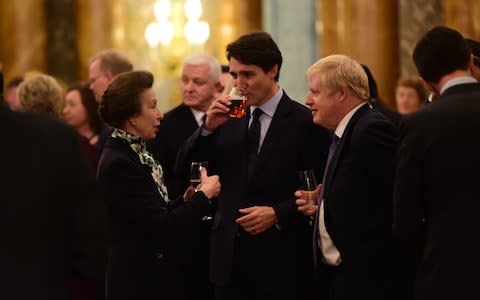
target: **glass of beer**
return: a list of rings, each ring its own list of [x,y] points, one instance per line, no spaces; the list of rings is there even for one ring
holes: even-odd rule
[[[241,118],[245,115],[246,109],[246,102],[247,100],[243,90],[242,89],[238,89],[234,87],[233,87],[229,95],[231,104],[229,107],[228,115],[232,118],[236,118],[237,119]]]

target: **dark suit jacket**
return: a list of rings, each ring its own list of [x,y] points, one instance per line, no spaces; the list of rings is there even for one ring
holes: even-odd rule
[[[164,172],[164,176],[167,187],[169,191],[169,195],[176,196],[183,194],[186,188],[189,184],[189,180],[188,173],[175,177],[174,174],[174,165],[178,150],[183,144],[195,131],[199,127],[190,108],[182,104],[165,114],[160,126],[156,138],[148,143],[149,150],[160,163]]]
[[[103,206],[96,189],[94,177],[82,155],[76,134],[72,129],[57,121],[26,113],[11,112],[0,103],[0,166],[3,175],[0,184],[1,201],[2,205],[0,227],[2,242],[0,253],[0,272],[2,279],[0,290],[0,299],[66,299],[65,290],[65,281],[72,279],[93,279],[101,282],[104,276],[105,258],[105,222]]]
[[[121,140],[110,137],[107,141],[101,157],[97,175],[99,181],[103,189],[111,222],[112,239],[107,274],[107,298],[111,300],[124,299],[184,299],[183,272],[183,251],[188,248],[191,238],[188,234],[194,224],[209,212],[209,202],[203,193],[197,192],[189,202],[179,199],[168,204],[163,200],[158,192],[152,177],[150,168],[142,164],[137,155],[126,143]]]
[[[323,194],[324,202],[326,228],[333,242],[341,254],[345,289],[341,290],[346,296],[337,299],[390,299],[391,283],[391,263],[392,247],[391,243],[392,205],[392,198],[394,167],[394,156],[396,151],[398,139],[398,133],[393,124],[381,113],[372,109],[368,105],[364,105],[356,111],[350,120],[338,144],[326,175],[325,190]]]
[[[170,196],[175,197],[183,194],[190,184],[189,179],[190,174],[188,169],[181,174],[174,174],[174,168],[175,160],[179,149],[183,144],[195,131],[199,127],[190,108],[182,104],[165,114],[158,131],[156,138],[148,143],[149,150],[160,163],[164,172],[164,177]],[[199,221],[191,235],[194,238],[187,257],[190,261],[186,274],[186,286],[187,296],[194,299],[211,297],[212,289],[208,279],[208,255],[210,230],[212,221]]]
[[[480,279],[480,245],[476,239],[480,225],[478,214],[480,207],[477,171],[480,169],[480,140],[477,135],[480,130],[480,85],[475,83],[454,86],[448,89],[436,100],[419,111],[405,118],[405,127],[406,133],[400,146],[395,188],[395,235],[400,251],[399,259],[403,259],[403,266],[410,266],[410,270],[404,269],[406,277],[415,286],[414,293],[415,299],[480,299],[480,290],[478,286]]]
[[[311,168],[316,169],[321,174],[328,146],[328,135],[326,130],[314,125],[309,109],[292,100],[284,93],[275,113],[261,148],[253,175],[254,179],[248,185],[247,174],[247,142],[248,116],[238,119],[231,119],[213,134],[207,137],[201,136],[201,129],[197,130],[187,141],[179,153],[176,168],[183,169],[188,168],[189,162],[196,159],[207,160],[212,171],[220,175],[222,186],[222,190],[218,200],[214,224],[212,230],[210,276],[214,284],[222,286],[231,283],[232,264],[241,264],[244,269],[251,265],[250,273],[245,275],[257,285],[270,292],[285,297],[295,297],[305,292],[311,272],[311,253],[309,239],[308,219],[298,212],[295,202],[294,193],[298,188],[298,171]],[[255,205],[272,206],[277,214],[279,227],[274,226],[265,232],[256,236],[250,236],[240,229],[235,220],[240,216],[238,209]],[[234,261],[234,252],[241,253],[241,261]],[[242,240],[242,250],[239,250],[239,240]]]

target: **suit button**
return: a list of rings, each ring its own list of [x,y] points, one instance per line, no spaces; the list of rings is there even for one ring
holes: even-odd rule
[[[162,253],[157,253],[156,256],[157,259],[163,259],[164,258],[164,254]]]

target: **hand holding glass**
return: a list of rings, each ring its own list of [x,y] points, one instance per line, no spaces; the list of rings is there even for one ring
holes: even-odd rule
[[[190,182],[193,187],[196,188],[198,187],[201,181],[201,169],[204,168],[208,171],[208,162],[204,161],[200,162],[193,162],[191,163]],[[214,217],[208,216],[204,216],[202,219],[203,221],[212,219]]]
[[[200,184],[201,172],[200,173],[201,168],[206,168],[204,169],[208,170],[208,162],[204,161],[202,162],[192,162],[191,164],[190,181],[191,185],[195,188]]]
[[[315,192],[314,192],[317,187],[317,184],[314,172],[313,170],[305,170],[299,172],[300,190],[306,191],[307,199],[304,200],[307,200],[310,204],[311,205],[316,205]]]

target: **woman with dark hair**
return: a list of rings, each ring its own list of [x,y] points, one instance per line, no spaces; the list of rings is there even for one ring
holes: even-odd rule
[[[67,91],[65,98],[65,104],[63,110],[63,117],[67,123],[76,129],[80,137],[79,140],[83,150],[95,172],[98,164],[98,156],[95,149],[98,140],[99,134],[103,126],[103,123],[98,113],[98,104],[95,99],[93,92],[84,84],[73,84]]]
[[[184,299],[184,252],[193,238],[189,236],[194,227],[210,210],[210,200],[217,196],[221,190],[218,176],[207,176],[206,170],[202,169],[201,182],[194,191],[191,186],[183,196],[175,200],[169,198],[167,189],[164,184],[162,168],[147,150],[145,142],[154,138],[163,115],[157,108],[157,102],[153,88],[153,74],[142,71],[121,73],[110,84],[104,94],[100,107],[100,114],[104,121],[112,127],[112,133],[108,138],[101,156],[97,176],[104,193],[110,220],[112,237],[107,272],[107,300],[130,299]]]

